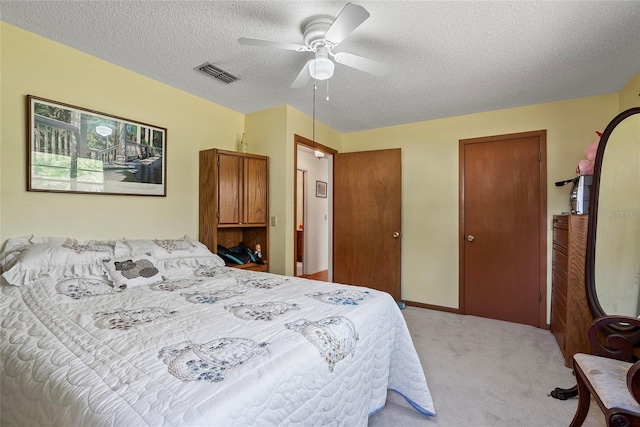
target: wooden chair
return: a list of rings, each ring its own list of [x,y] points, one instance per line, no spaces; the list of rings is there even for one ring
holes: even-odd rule
[[[582,425],[589,410],[592,395],[604,414],[608,426],[624,427],[633,426],[640,426],[640,362],[634,352],[640,342],[640,319],[626,316],[606,316],[595,319],[588,332],[589,341],[596,355],[579,353],[574,355],[573,360],[574,373],[577,379],[579,400],[577,411],[569,427],[578,427]]]

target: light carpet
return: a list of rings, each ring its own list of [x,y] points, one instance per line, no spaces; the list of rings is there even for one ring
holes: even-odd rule
[[[385,408],[369,418],[369,427],[445,426],[450,427],[551,426],[565,427],[570,424],[577,406],[577,398],[561,401],[550,397],[549,393],[556,387],[567,388],[576,384],[571,369],[564,366],[564,360],[555,338],[550,331],[515,323],[412,307],[407,307],[403,313],[421,361],[434,402],[437,413],[436,417],[425,417],[409,407],[403,398],[391,392]],[[605,425],[604,417],[594,401],[583,427],[599,427]]]

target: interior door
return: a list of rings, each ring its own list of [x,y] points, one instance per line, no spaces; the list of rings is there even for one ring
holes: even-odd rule
[[[334,154],[334,225],[333,278],[334,282],[364,286],[388,292],[396,301],[400,301],[401,241],[401,149],[383,150]]]
[[[546,172],[544,160],[547,133],[541,131],[460,141],[461,169],[461,296],[464,313],[474,315],[543,327],[546,323]]]

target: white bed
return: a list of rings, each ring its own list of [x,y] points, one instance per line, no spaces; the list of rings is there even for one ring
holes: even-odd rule
[[[429,417],[436,414],[423,371],[400,310],[388,294],[370,289],[229,268],[200,243],[187,239],[90,242],[29,236],[10,240],[0,258],[4,278],[0,306],[2,321],[1,426],[53,425],[62,426],[227,426],[326,425],[365,426],[369,416],[384,407],[388,389],[403,395],[416,410]]]

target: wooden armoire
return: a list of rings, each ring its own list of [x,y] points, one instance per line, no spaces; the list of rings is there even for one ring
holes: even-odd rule
[[[229,265],[238,268],[246,268],[258,271],[268,271],[269,240],[268,219],[268,157],[257,155],[214,149],[200,151],[199,172],[199,240],[216,254],[218,244],[228,248],[236,246],[241,242],[253,250],[258,243],[261,247],[264,265],[259,264]]]

